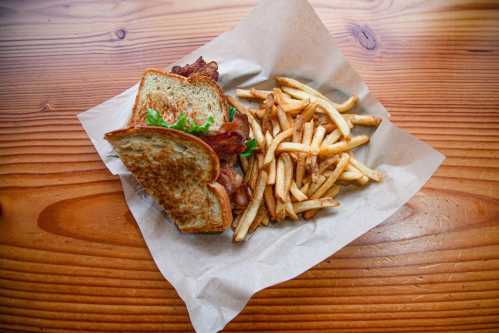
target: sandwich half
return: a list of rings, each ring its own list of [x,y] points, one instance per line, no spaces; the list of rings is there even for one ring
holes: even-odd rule
[[[122,161],[148,194],[152,196],[166,211],[181,231],[193,233],[202,232],[222,232],[229,226],[232,221],[231,205],[225,188],[216,181],[220,172],[220,160],[211,147],[202,140],[196,137],[177,130],[158,127],[132,127],[107,133],[105,137],[113,146]]]

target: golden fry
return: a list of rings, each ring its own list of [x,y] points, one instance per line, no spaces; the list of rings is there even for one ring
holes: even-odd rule
[[[328,177],[326,180],[316,191],[312,192],[311,197],[313,199],[317,199],[322,197],[334,184],[338,178],[347,166],[349,162],[350,157],[347,153],[343,153],[340,158],[334,170]]]
[[[297,185],[296,182],[292,182],[290,189],[290,192],[296,201],[303,201],[308,199],[307,195],[300,190]]]
[[[329,169],[329,167],[335,164],[339,161],[339,157],[340,156],[336,155],[332,157],[330,157],[322,161],[321,162],[319,165],[319,172],[320,174],[324,173],[325,170]]]
[[[326,146],[329,145],[333,144],[337,142],[341,136],[341,134],[339,130],[337,129],[327,135],[324,139],[321,144],[321,148]]]
[[[354,158],[353,154],[351,154],[350,157],[350,164],[357,168],[360,172],[376,182],[380,182],[383,178],[383,174],[380,172],[376,170],[371,169],[363,164],[361,162]]]
[[[304,122],[307,122],[311,120],[316,111],[319,104],[317,101],[315,101],[313,102],[308,104],[304,110],[303,109],[303,114]]]
[[[338,178],[339,180],[350,181],[361,179],[360,178],[364,175],[360,173],[353,171],[344,171]]]
[[[257,90],[253,88],[249,90],[243,89],[236,89],[236,96],[241,98],[252,99],[264,99],[271,93],[270,91],[262,90]]]
[[[246,236],[250,226],[255,218],[261,203],[263,199],[263,194],[266,186],[267,180],[267,173],[263,170],[258,177],[258,181],[253,197],[248,205],[242,214],[242,216],[236,228],[234,235],[234,241],[237,242],[244,240]]]
[[[259,124],[259,123],[252,115],[248,114],[247,116],[249,124],[253,132],[254,137],[257,143],[259,148],[263,151],[265,148],[265,138],[263,134],[262,130]]]
[[[271,215],[272,219],[276,219],[276,203],[274,195],[272,186],[268,185],[267,185],[264,191],[264,196],[265,204],[270,215]]]
[[[301,143],[287,142],[283,142],[277,147],[276,151],[277,153],[286,152],[308,153],[312,150],[310,150],[310,146],[305,146],[305,145]]]
[[[324,127],[319,125],[316,129],[311,144],[311,153],[314,155],[318,155],[320,150],[320,147],[326,133],[325,129]]]
[[[285,161],[283,156],[281,156],[277,159],[276,174],[275,189],[275,193],[276,197],[282,199],[280,200],[285,201],[286,197],[286,180],[285,165],[286,167]]]
[[[291,128],[286,114],[283,109],[279,106],[277,106],[277,118],[279,122],[280,127],[282,130],[286,130],[290,128]]]
[[[294,174],[293,167],[293,163],[289,155],[290,154],[283,154],[283,158],[285,163],[285,200],[289,202],[289,193],[291,186],[293,182],[293,172]]]
[[[270,164],[273,158],[274,160],[275,150],[276,150],[278,145],[284,140],[291,136],[292,136],[293,132],[292,128],[289,129],[284,131],[275,136],[270,146],[267,150],[264,161],[264,166]]]
[[[285,210],[287,214],[290,218],[294,220],[298,220],[299,219],[294,209],[293,205],[291,201],[286,201],[284,204]]]
[[[324,208],[331,207],[337,207],[340,205],[339,202],[332,198],[326,197],[328,198],[315,199],[298,202],[294,203],[293,206],[295,213],[301,213],[308,210]]]
[[[248,231],[250,234],[254,232],[262,223],[266,215],[268,215],[264,204],[262,201],[256,215],[256,216],[250,226]]]
[[[229,103],[233,106],[240,112],[243,114],[247,115],[251,115],[251,114],[247,108],[240,102],[235,98],[232,96],[227,96],[227,99]]]
[[[352,137],[350,141],[341,141],[337,143],[329,145],[322,146],[320,149],[319,155],[324,157],[331,156],[350,150],[368,142],[370,138],[365,135],[360,135],[355,137]]]

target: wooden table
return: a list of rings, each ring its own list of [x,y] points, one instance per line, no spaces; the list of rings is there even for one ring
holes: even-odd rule
[[[76,119],[75,115],[123,91],[137,81],[145,67],[165,66],[234,26],[254,5],[254,1],[179,1],[175,2],[57,1],[2,2],[0,8],[0,330],[4,332],[101,332],[114,331],[155,332],[192,331],[184,304],[156,268],[123,199],[119,180],[108,173]],[[239,316],[226,327],[226,331],[353,332],[495,332],[499,330],[499,30],[499,4],[495,1],[323,1],[312,3],[344,53],[392,115],[393,122],[443,152],[448,159],[424,188],[399,213],[316,267],[294,279],[258,293]]]

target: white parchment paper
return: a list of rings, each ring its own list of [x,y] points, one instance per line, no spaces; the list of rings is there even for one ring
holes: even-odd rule
[[[192,62],[200,55],[209,60],[214,59],[219,63],[221,83],[228,95],[233,94],[236,87],[260,86],[269,88],[273,75],[285,75],[299,79],[319,89],[335,100],[342,101],[351,95],[358,95],[360,103],[354,112],[377,115],[384,118],[382,125],[372,134],[370,144],[358,150],[356,154],[361,161],[385,173],[385,180],[380,184],[373,184],[360,191],[343,193],[339,196],[342,206],[337,210],[320,213],[314,222],[286,223],[258,230],[249,241],[242,244],[232,244],[231,230],[219,235],[182,235],[173,224],[169,222],[160,209],[143,191],[119,160],[109,156],[113,148],[103,139],[104,133],[124,126],[131,111],[137,85],[117,96],[79,115],[80,120],[100,156],[110,171],[120,176],[127,203],[140,229],[159,270],[174,287],[186,305],[193,325],[197,332],[215,332],[220,330],[241,311],[252,295],[262,289],[294,277],[314,266],[390,216],[416,193],[436,170],[444,158],[439,152],[396,127],[389,120],[389,114],[369,91],[338,49],[329,33],[308,3],[303,0],[268,0],[261,3],[231,31],[225,33],[177,62],[181,65]]]

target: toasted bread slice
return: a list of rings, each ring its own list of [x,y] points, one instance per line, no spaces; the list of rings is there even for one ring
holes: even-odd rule
[[[187,78],[176,74],[163,72],[155,69],[147,69],[143,75],[128,124],[128,126],[144,125],[148,107],[152,108],[159,112],[167,122],[171,123],[175,121],[180,113],[184,112],[190,118],[198,124],[202,124],[207,120],[209,116],[213,116],[214,122],[209,131],[218,131],[227,118],[226,113],[226,106],[222,89],[214,81],[207,77],[201,75],[197,75]]]
[[[158,127],[132,127],[107,133],[105,137],[113,146],[122,161],[143,187],[145,191],[158,201],[163,207],[181,231],[194,233],[203,232],[211,233],[224,231],[232,222],[232,216],[229,198],[223,186],[215,181],[219,175],[220,169],[219,158],[210,146],[197,137],[176,130]]]

